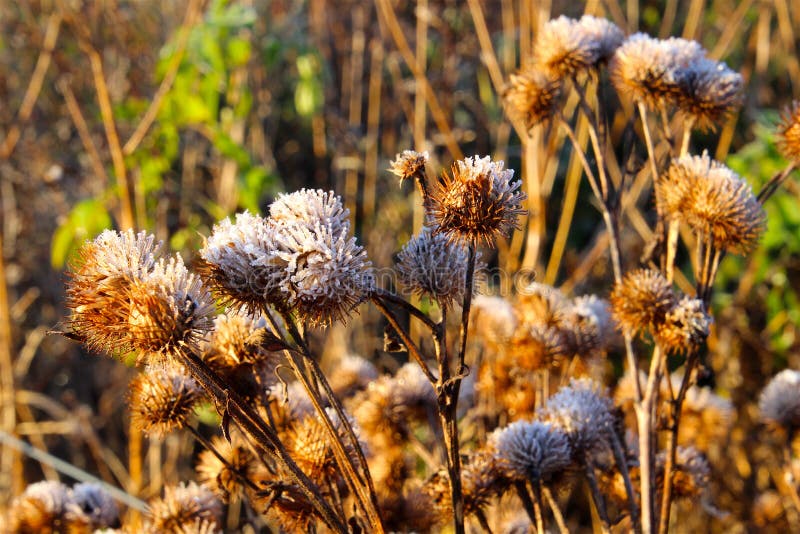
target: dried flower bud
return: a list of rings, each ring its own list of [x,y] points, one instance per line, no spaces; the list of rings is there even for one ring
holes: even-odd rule
[[[664,40],[654,39],[643,33],[637,33],[630,36],[616,51],[609,66],[612,82],[621,96],[628,98],[636,102],[642,102],[650,108],[657,109],[676,102],[680,92],[678,70],[687,67],[704,58],[705,52],[697,42],[674,37]]]
[[[445,235],[433,232],[429,227],[424,227],[420,234],[411,238],[398,255],[397,260],[397,272],[401,283],[407,288],[420,296],[426,296],[438,302],[440,306],[447,308],[463,299],[468,261],[468,251],[462,244],[450,241]]]
[[[84,337],[88,346],[115,354],[124,353],[131,349],[130,343],[128,318],[131,287],[134,283],[143,279],[155,268],[157,255],[161,246],[152,235],[143,233],[104,231],[93,241],[86,244],[79,250],[77,259],[68,272],[69,279],[66,289],[66,305],[71,311],[69,322],[71,329]]]
[[[573,452],[578,458],[582,458],[608,446],[611,433],[614,432],[613,402],[591,379],[571,379],[569,385],[561,388],[550,398],[541,414],[543,419],[566,431]]]
[[[678,82],[677,107],[683,114],[691,119],[698,128],[709,130],[714,130],[716,125],[723,121],[741,105],[743,81],[742,76],[728,68],[726,64],[706,58],[702,58],[679,70],[676,75]]]
[[[395,160],[391,162],[389,170],[403,181],[407,179],[417,179],[425,173],[425,166],[429,158],[428,152],[418,152],[411,150],[406,150],[396,155]]]
[[[120,518],[119,509],[116,503],[109,493],[101,485],[94,483],[81,483],[75,485],[72,489],[72,495],[75,504],[89,520],[89,525],[92,530],[107,528],[115,528],[119,526],[120,522]]]
[[[569,18],[564,15],[547,22],[537,36],[534,47],[536,64],[556,78],[568,78],[593,71],[601,61],[607,59],[622,42],[624,38],[621,30],[608,20],[585,15],[579,20]]]
[[[265,218],[245,212],[236,215],[235,223],[226,219],[214,226],[212,233],[206,240],[200,254],[202,261],[198,269],[206,284],[222,302],[235,308],[244,308],[252,312],[258,312],[269,303],[282,301],[284,296],[278,287],[282,276],[282,266],[274,261],[272,252],[274,248],[273,242],[274,228]]]
[[[702,300],[684,295],[666,314],[663,322],[656,327],[654,334],[657,341],[664,350],[674,353],[689,353],[699,348],[705,341],[709,333],[710,324],[712,320],[706,311]]]
[[[762,420],[769,423],[777,425],[792,433],[800,427],[800,372],[790,369],[785,369],[773,377],[761,393],[759,399],[759,408]]]
[[[482,240],[492,246],[496,236],[508,236],[512,230],[518,228],[517,217],[525,212],[521,204],[527,195],[519,191],[521,182],[512,180],[514,171],[503,169],[504,163],[492,161],[488,156],[481,158],[475,156],[453,163],[451,179],[445,172],[433,195],[433,203],[432,214],[436,232],[445,234],[450,240],[474,243]]]
[[[514,119],[521,121],[529,130],[539,124],[552,118],[556,113],[556,108],[561,92],[561,85],[558,79],[535,69],[526,69],[510,76],[509,82],[503,93],[503,97],[507,113]]]
[[[781,121],[777,128],[776,134],[778,147],[783,155],[790,161],[800,160],[800,101],[793,101],[790,107],[784,110],[781,117]]]
[[[211,327],[214,307],[210,294],[206,291],[198,277],[189,273],[179,256],[166,261],[160,260],[146,277],[135,282],[131,288],[128,321],[129,340],[132,346],[146,354],[168,354],[185,345],[195,345]]]
[[[622,328],[629,332],[634,333],[645,331],[663,323],[668,312],[674,308],[677,298],[670,284],[660,272],[649,269],[639,269],[626,274],[621,283],[617,284],[612,292],[610,299],[613,315]]]
[[[178,366],[166,363],[159,365],[152,365],[145,371],[136,376],[130,385],[130,409],[133,422],[136,427],[146,432],[161,435],[185,427],[201,394],[200,386]]]
[[[204,450],[199,454],[197,464],[195,468],[200,482],[226,502],[231,495],[239,495],[243,489],[241,477],[247,477],[255,459],[247,448],[238,444],[233,444],[225,439],[215,436],[211,441],[212,445],[225,461],[220,460],[211,450]]]
[[[146,528],[147,532],[158,533],[175,533],[194,532],[198,530],[205,532],[218,532],[223,522],[223,508],[222,503],[214,493],[204,486],[189,482],[174,486],[165,486],[163,498],[156,498],[149,501],[150,506]]]
[[[547,482],[555,476],[563,472],[572,462],[572,452],[567,434],[559,427],[539,421],[517,421],[505,427],[494,431],[488,440],[496,452],[499,465],[505,470],[507,476],[513,480]]]

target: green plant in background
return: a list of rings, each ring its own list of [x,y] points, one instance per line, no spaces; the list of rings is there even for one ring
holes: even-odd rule
[[[758,297],[765,305],[765,333],[769,336],[771,348],[776,356],[783,357],[797,342],[796,335],[800,325],[800,287],[792,274],[798,271],[797,259],[800,254],[800,213],[797,209],[796,191],[782,190],[776,192],[771,202],[765,204],[768,224],[760,246],[752,258],[732,257],[727,258],[720,269],[719,278],[720,287],[730,289],[741,280],[747,280],[747,289],[754,287],[766,292]],[[777,173],[786,167],[787,163],[777,148],[774,137],[774,124],[778,121],[777,114],[773,112],[763,114],[754,128],[754,140],[729,157],[727,163],[736,172],[750,179],[756,189],[760,189]],[[714,304],[718,310],[730,305],[737,294],[720,291],[715,295]],[[739,298],[747,298],[746,293]]]

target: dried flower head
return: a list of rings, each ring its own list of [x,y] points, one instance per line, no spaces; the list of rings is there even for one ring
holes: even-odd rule
[[[676,453],[675,469],[672,475],[673,479],[673,490],[675,499],[693,499],[704,497],[709,489],[711,470],[707,460],[703,454],[693,447],[682,447],[678,446]],[[661,452],[657,458],[657,476],[663,480],[664,474],[665,453]],[[659,480],[658,484],[663,483]]]
[[[709,176],[720,174],[728,175],[731,171],[722,164],[713,160],[705,150],[701,156],[686,155],[672,160],[667,170],[658,179],[658,187],[656,187],[656,201],[659,207],[659,211],[674,219],[683,219],[688,208],[692,192],[697,186],[697,182],[704,180]]]
[[[517,421],[505,427],[494,431],[488,440],[496,452],[498,461],[510,479],[520,481],[532,481],[547,482],[553,477],[563,472],[572,462],[572,451],[568,437],[564,430],[551,424],[538,421]]]
[[[399,177],[403,181],[407,179],[417,179],[425,174],[425,166],[429,158],[429,153],[426,151],[422,152],[418,152],[411,150],[406,150],[396,155],[395,160],[391,162],[389,169],[391,173]]]
[[[432,213],[436,232],[445,234],[450,240],[474,243],[482,240],[493,246],[495,236],[508,236],[512,230],[518,228],[517,217],[526,212],[522,208],[522,202],[527,196],[520,191],[521,181],[513,181],[513,170],[505,170],[503,161],[495,162],[488,156],[481,158],[474,156],[455,162],[452,167],[452,178],[444,173],[432,197]]]
[[[800,427],[800,372],[790,369],[785,369],[773,377],[761,393],[759,399],[759,407],[762,420],[769,423],[779,426],[792,433]]]
[[[210,450],[204,450],[199,454],[197,463],[195,468],[200,482],[226,502],[231,495],[239,495],[243,489],[242,477],[247,477],[255,458],[245,446],[238,444],[235,439],[233,444],[224,438],[214,436],[211,441],[212,446],[221,455],[225,463]]]
[[[282,225],[314,225],[319,224],[327,226],[335,234],[345,234],[350,231],[349,210],[343,206],[341,198],[332,191],[326,192],[322,190],[304,189],[288,194],[280,194],[276,200],[269,207],[271,221]]]
[[[264,320],[245,313],[230,312],[221,314],[215,317],[213,329],[208,337],[208,361],[215,367],[231,367],[246,363],[254,363],[268,359],[273,355],[264,346],[264,340],[266,332],[266,324]]]
[[[436,233],[429,227],[424,227],[420,234],[411,238],[398,255],[397,260],[397,272],[401,283],[408,289],[420,296],[426,296],[436,301],[443,307],[449,307],[455,302],[463,300],[468,259],[468,250],[460,243],[451,241],[444,234]]]
[[[135,282],[131,287],[128,320],[128,329],[131,346],[147,354],[170,354],[184,345],[195,345],[205,333],[211,329],[214,306],[210,295],[205,289],[197,276],[188,272],[181,258],[177,256],[168,261],[160,260],[145,277]]]
[[[74,503],[89,520],[89,525],[92,530],[107,528],[115,528],[119,526],[120,522],[120,515],[119,508],[114,500],[111,496],[101,485],[94,483],[78,483],[72,489],[72,495]]]
[[[529,129],[552,118],[556,112],[556,108],[561,92],[561,84],[558,79],[544,73],[540,70],[529,68],[511,75],[508,84],[503,93],[503,97],[506,111],[512,118],[520,121]]]
[[[236,215],[235,222],[225,219],[214,226],[212,233],[206,240],[200,254],[202,261],[198,267],[199,272],[210,289],[222,302],[235,308],[244,308],[253,312],[259,312],[265,305],[275,302],[281,302],[284,297],[278,287],[281,275],[281,266],[273,261],[273,242],[274,229],[265,218],[245,212]]]
[[[88,519],[76,505],[72,494],[68,487],[59,482],[51,481],[44,481],[29,485],[24,492],[12,501],[8,511],[8,532],[23,534],[54,533],[88,528]]]
[[[608,58],[624,39],[622,32],[618,27],[606,19],[602,19],[590,16],[584,16],[579,20],[569,18],[564,15],[547,22],[537,36],[535,46],[535,63],[556,78],[563,79],[590,72],[597,67],[600,62]]]
[[[503,346],[514,334],[517,324],[517,320],[513,306],[504,298],[497,296],[479,295],[474,296],[472,301],[470,326],[480,338],[498,347]]]
[[[786,108],[783,112],[781,117],[781,121],[778,125],[776,133],[778,147],[783,155],[790,161],[800,160],[800,101],[793,101],[790,107]]]
[[[205,532],[217,532],[223,523],[223,504],[209,488],[192,482],[164,487],[164,497],[152,499],[149,503],[148,521],[146,527],[146,531],[154,533],[183,534],[201,529]]]
[[[623,329],[633,334],[662,324],[667,313],[674,308],[677,298],[671,285],[660,272],[650,269],[640,269],[627,273],[621,282],[615,286],[610,297],[613,316]]]
[[[331,386],[335,393],[341,398],[345,398],[351,396],[357,391],[364,389],[372,382],[378,378],[379,374],[377,369],[373,363],[359,356],[353,355],[345,355],[336,364],[329,376]]]
[[[288,481],[289,475],[281,472],[275,474],[262,469],[263,476],[256,475],[257,484],[262,488],[258,491],[248,490],[248,499],[256,511],[274,521],[280,526],[280,532],[313,532],[316,517],[313,506],[309,501],[302,489],[298,485]]]
[[[463,461],[461,474],[463,501],[465,515],[469,516],[484,511],[494,497],[501,496],[509,483],[503,461],[492,451],[480,450],[466,456]],[[425,484],[424,490],[435,502],[437,516],[444,518],[452,515],[452,501],[449,480],[446,470],[442,469],[431,477]]]
[[[391,394],[395,405],[402,406],[411,409],[418,407],[432,407],[436,406],[436,394],[431,384],[417,363],[409,362],[400,367],[395,374],[391,383]]]
[[[143,279],[155,268],[157,255],[161,246],[154,237],[143,232],[136,234],[131,230],[121,233],[108,230],[100,234],[95,240],[84,245],[79,251],[76,260],[68,272],[69,279],[66,289],[66,305],[70,310],[69,324],[72,330],[80,334],[91,348],[118,354],[130,350],[128,315],[131,284]]]
[[[200,386],[176,364],[163,363],[165,364],[152,365],[134,378],[130,385],[130,405],[131,417],[135,426],[146,432],[162,435],[185,426],[201,394]]]
[[[567,330],[573,333],[574,353],[581,355],[589,355],[605,351],[613,336],[614,328],[614,323],[608,302],[593,295],[584,295],[574,299],[571,308],[566,316],[566,322]]]
[[[347,212],[331,208],[333,197],[339,203],[338,197],[328,196],[319,191],[303,190],[280,198],[280,214],[295,213],[294,219],[287,216],[274,222],[273,249],[272,255],[255,261],[253,265],[280,266],[279,289],[284,293],[286,310],[291,309],[303,320],[316,325],[327,325],[336,320],[345,320],[356,306],[368,297],[374,286],[374,276],[365,251],[356,241],[355,237],[348,237],[350,227],[346,217]]]
[[[657,341],[664,350],[674,353],[689,353],[699,348],[705,341],[708,336],[710,325],[712,321],[706,310],[702,300],[684,295],[666,314],[663,322],[656,327],[654,334]]]
[[[529,325],[553,327],[559,327],[563,316],[572,307],[569,299],[558,289],[552,286],[535,282],[531,282],[519,291],[515,308],[521,322]]]
[[[574,454],[581,459],[607,447],[611,434],[614,430],[613,403],[604,391],[590,379],[573,379],[568,385],[561,388],[549,398],[541,414],[542,419],[564,430],[568,437]]]
[[[742,76],[728,68],[726,64],[706,58],[702,58],[679,70],[676,75],[678,81],[677,106],[680,112],[693,121],[696,126],[706,130],[712,130],[732,113],[741,105],[743,82]]]
[[[609,65],[612,82],[621,95],[636,102],[642,102],[650,108],[658,109],[675,102],[680,92],[678,70],[687,67],[700,60],[705,56],[705,50],[696,42],[674,37],[664,40],[654,39],[643,33],[637,33],[630,36],[616,51]]]

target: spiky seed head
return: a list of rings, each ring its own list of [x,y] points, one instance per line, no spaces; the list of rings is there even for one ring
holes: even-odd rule
[[[72,489],[72,495],[75,504],[89,520],[90,526],[92,530],[118,527],[120,523],[120,514],[118,505],[108,492],[100,484],[92,483],[78,483]]]
[[[656,199],[660,212],[674,219],[684,219],[688,208],[692,192],[697,186],[698,182],[704,180],[709,176],[720,174],[729,174],[730,170],[722,164],[713,160],[705,150],[702,155],[686,155],[672,160],[669,167],[658,179],[658,186],[656,190]]]
[[[624,330],[633,333],[640,333],[663,323],[666,315],[677,304],[677,298],[672,286],[660,272],[650,269],[638,269],[626,274],[620,283],[615,285],[610,297],[612,312],[615,319]]]
[[[573,379],[568,385],[561,388],[549,398],[546,405],[540,414],[542,419],[562,429],[567,435],[575,457],[581,459],[607,447],[614,428],[613,403],[604,390],[590,379]]]
[[[517,318],[513,306],[504,298],[497,296],[479,295],[474,296],[472,302],[470,327],[484,340],[500,346],[505,345],[515,332],[517,324]]]
[[[461,476],[465,515],[470,516],[484,511],[494,498],[502,494],[509,484],[504,462],[491,450],[479,450],[466,456],[462,461],[462,469]],[[452,499],[446,470],[441,470],[426,482],[424,491],[434,499],[438,517],[446,517],[452,513]]]
[[[678,89],[676,103],[679,110],[683,115],[691,119],[698,128],[705,130],[715,130],[717,126],[729,116],[742,104],[742,96],[743,80],[741,75],[729,69],[725,63],[716,61],[706,58],[702,58],[677,71]]]
[[[86,243],[78,252],[76,260],[69,266],[66,290],[66,305],[70,312],[69,327],[86,339],[87,345],[94,349],[116,354],[130,351],[128,316],[131,285],[146,277],[155,267],[161,245],[153,236],[143,232],[136,234],[131,230],[122,233],[108,230],[102,233],[93,241]]]
[[[130,385],[130,408],[132,421],[136,427],[146,432],[161,435],[185,427],[201,394],[201,390],[196,381],[175,364],[165,363],[152,365],[134,378]]]
[[[198,456],[198,460],[195,467],[198,477],[198,481],[208,488],[226,502],[230,496],[240,495],[244,487],[240,477],[249,477],[252,464],[255,460],[247,447],[239,444],[237,439],[233,443],[221,437],[216,436],[211,439],[211,443],[216,451],[225,459],[227,463],[222,462],[211,450],[203,450]]]
[[[463,244],[451,240],[442,233],[436,233],[429,227],[424,227],[420,234],[411,238],[398,255],[396,267],[400,282],[409,290],[418,295],[428,297],[438,302],[440,306],[447,308],[463,299],[468,259],[468,251]]]
[[[781,116],[781,120],[776,130],[777,144],[784,157],[791,161],[800,160],[800,101],[793,101],[791,105],[784,110]]]
[[[281,532],[312,532],[316,517],[313,506],[298,485],[289,481],[289,475],[282,472],[275,474],[264,469],[260,469],[261,476],[255,475],[256,483],[262,488],[258,491],[248,489],[248,501],[258,513],[267,517],[273,522],[277,522]]]
[[[559,325],[560,318],[571,306],[569,299],[558,289],[552,286],[532,281],[518,292],[516,310],[521,322],[530,325],[542,325],[550,327]]]
[[[570,313],[566,316],[568,320],[564,327],[573,332],[576,345],[575,354],[588,355],[603,352],[611,341],[614,329],[614,321],[611,315],[609,302],[592,295],[585,295],[573,299]]]
[[[704,179],[696,180],[693,189],[687,193],[684,218],[693,230],[713,239],[714,246],[737,254],[745,254],[754,248],[764,230],[766,217],[763,209],[748,183],[727,167],[719,166],[713,172],[709,172]]]
[[[263,343],[267,333],[265,321],[261,318],[255,318],[251,315],[234,311],[215,316],[213,329],[208,337],[207,357],[204,357],[215,367],[234,367],[243,363],[253,363],[260,362],[273,357],[273,353],[267,350]]]
[[[504,106],[509,116],[513,119],[521,121],[529,130],[541,123],[549,120],[555,116],[558,103],[561,93],[561,84],[559,80],[537,69],[529,68],[511,75],[508,83],[503,93]]]
[[[129,335],[131,346],[147,355],[159,355],[170,354],[184,345],[194,346],[211,328],[213,315],[215,311],[212,298],[197,275],[189,273],[180,257],[176,256],[166,261],[162,258],[144,278],[133,283],[130,292],[130,300],[128,320]]]
[[[654,333],[656,340],[663,349],[672,353],[689,353],[699,348],[708,336],[712,320],[706,311],[702,300],[684,295],[665,315],[664,322],[656,326]]]
[[[683,447],[679,446],[676,451],[675,469],[672,475],[674,496],[676,500],[685,499],[694,499],[704,496],[709,489],[711,470],[708,461],[700,451],[693,447]],[[656,459],[657,467],[657,473],[660,485],[664,477],[665,453],[661,452]]]
[[[525,213],[521,206],[526,194],[520,191],[521,181],[513,181],[513,170],[505,169],[502,161],[495,162],[488,156],[481,158],[474,156],[453,163],[450,177],[445,171],[433,194],[432,201],[432,218],[435,232],[444,234],[452,241],[459,241],[463,243],[475,243],[482,241],[493,247],[495,237],[507,237],[513,229],[518,229],[517,217]]]
[[[202,527],[206,533],[218,530],[223,523],[223,505],[220,499],[207,487],[192,482],[182,483],[178,485],[169,485],[165,487],[163,497],[151,499],[149,503],[148,523],[149,531],[176,534],[182,533],[188,530],[192,533],[196,527]]]
[[[331,386],[335,393],[342,398],[352,396],[352,394],[367,387],[370,383],[377,379],[379,375],[378,371],[374,364],[364,358],[354,355],[344,355],[336,364],[329,376]]]
[[[570,78],[577,75],[592,72],[600,62],[608,58],[622,42],[624,37],[620,29],[608,20],[585,15],[579,20],[569,18],[565,16],[561,16],[546,23],[536,38],[534,59],[537,66],[558,79]]]
[[[497,461],[510,479],[518,481],[532,481],[547,482],[570,466],[572,462],[572,454],[570,442],[564,430],[551,424],[539,421],[517,421],[505,427],[494,431],[488,441],[496,452]]]
[[[272,261],[274,227],[263,217],[246,212],[236,214],[234,222],[226,218],[214,226],[211,234],[206,240],[199,254],[201,259],[198,269],[206,284],[220,301],[233,308],[244,309],[257,313],[266,305],[281,301],[284,297],[278,287],[281,266]]]
[[[702,59],[705,55],[703,48],[696,42],[674,37],[664,40],[656,39],[642,33],[637,33],[628,37],[616,51],[610,62],[609,67],[612,82],[620,95],[635,102],[641,102],[653,109],[660,109],[667,105],[675,103],[680,92],[677,71]]]
[[[425,172],[425,166],[429,158],[429,153],[426,151],[422,152],[418,152],[411,150],[406,150],[396,155],[395,160],[391,162],[389,170],[393,174],[399,177],[401,182],[408,179],[415,179]]]
[[[12,501],[9,508],[7,517],[9,532],[16,533],[61,532],[69,532],[73,529],[88,528],[89,520],[76,505],[73,495],[69,488],[60,482],[52,481],[44,481],[29,485],[24,492]]]
[[[800,372],[790,369],[785,369],[773,377],[761,393],[759,399],[759,407],[761,419],[768,423],[781,427],[791,433],[800,428]]]

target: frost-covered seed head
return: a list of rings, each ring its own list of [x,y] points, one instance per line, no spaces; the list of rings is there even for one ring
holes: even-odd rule
[[[777,128],[776,134],[778,146],[781,152],[788,160],[793,161],[800,160],[800,101],[793,101],[791,105],[783,111],[780,122]]]
[[[580,459],[583,455],[592,453],[607,446],[612,432],[614,433],[613,402],[599,386],[590,379],[571,379],[569,385],[561,388],[552,396],[548,400],[541,414],[543,419],[564,430],[569,438],[573,451]]]
[[[520,121],[530,130],[537,125],[554,117],[561,94],[561,84],[559,80],[537,69],[529,68],[511,75],[508,83],[503,93],[505,108],[510,117]]]
[[[496,453],[499,462],[511,479],[519,481],[533,481],[546,482],[566,469],[572,462],[572,453],[568,436],[562,429],[548,423],[537,421],[517,421],[505,427],[494,431],[489,440]]]
[[[72,494],[75,505],[89,518],[90,524],[92,529],[114,528],[119,525],[120,517],[119,507],[111,496],[101,485],[94,483],[78,483],[72,489]]]
[[[615,286],[610,297],[613,316],[622,328],[627,331],[633,333],[641,332],[662,324],[667,313],[675,306],[677,299],[672,286],[660,272],[650,269],[638,269],[625,275],[621,282]]]
[[[192,414],[196,403],[200,398],[201,390],[196,381],[176,365],[168,363],[152,365],[134,378],[130,385],[130,405],[131,417],[135,426],[145,432],[163,435],[173,430],[183,428]]]
[[[622,42],[624,37],[620,29],[608,20],[585,15],[579,20],[569,18],[565,16],[561,16],[546,23],[536,38],[535,49],[535,61],[538,66],[558,79],[568,78],[591,71],[597,67],[600,62],[606,60]]]
[[[227,501],[230,496],[240,494],[243,488],[240,476],[247,477],[252,463],[255,459],[247,447],[238,444],[237,439],[232,443],[216,435],[211,441],[214,448],[228,463],[224,463],[210,450],[203,450],[198,457],[198,462],[195,468],[200,482],[211,490],[223,500]]]
[[[411,150],[406,150],[396,155],[395,161],[392,161],[389,169],[391,173],[399,177],[403,181],[407,179],[414,179],[418,178],[425,173],[425,166],[429,158],[429,153],[426,151],[422,152],[418,152]]]
[[[788,431],[793,432],[800,427],[800,372],[790,369],[785,369],[773,377],[761,393],[759,399],[759,407],[762,420],[782,427]]]
[[[74,528],[87,528],[89,520],[76,505],[74,498],[69,488],[60,482],[52,481],[44,481],[29,485],[24,492],[12,501],[8,510],[8,522],[9,532],[17,533],[50,532],[67,532]]]
[[[401,283],[408,289],[420,296],[426,296],[437,301],[442,307],[449,307],[455,302],[459,302],[463,299],[468,259],[468,250],[460,243],[451,241],[443,234],[433,232],[430,227],[424,227],[420,234],[411,238],[398,255],[397,260],[397,272]]]
[[[654,334],[658,342],[666,351],[674,353],[688,353],[699,348],[708,336],[710,325],[712,321],[706,310],[702,300],[684,295],[666,314],[663,322],[656,327]]]
[[[513,229],[518,228],[517,217],[526,212],[522,208],[522,202],[527,196],[519,190],[522,182],[513,180],[513,170],[505,170],[503,161],[493,162],[489,156],[482,158],[475,156],[453,163],[451,177],[444,173],[433,195],[433,203],[432,214],[435,232],[444,234],[452,241],[459,241],[465,243],[475,243],[482,241],[493,246],[495,237],[507,237]]]
[[[163,497],[152,499],[149,503],[150,507],[147,527],[149,532],[194,532],[197,527],[202,527],[203,532],[216,532],[223,523],[223,505],[219,498],[208,488],[193,482],[179,484],[175,486],[165,486]]]
[[[726,64],[705,58],[690,63],[687,67],[678,70],[676,75],[678,82],[677,107],[684,115],[693,120],[695,125],[706,130],[713,130],[741,105],[743,82],[742,76],[728,68]]]
[[[322,190],[303,189],[289,194],[280,194],[276,200],[269,207],[271,221],[282,225],[292,225],[296,224],[312,226],[319,224],[329,227],[334,234],[347,234],[350,229],[349,216],[350,212],[343,205],[340,197],[331,191],[326,192]]]

